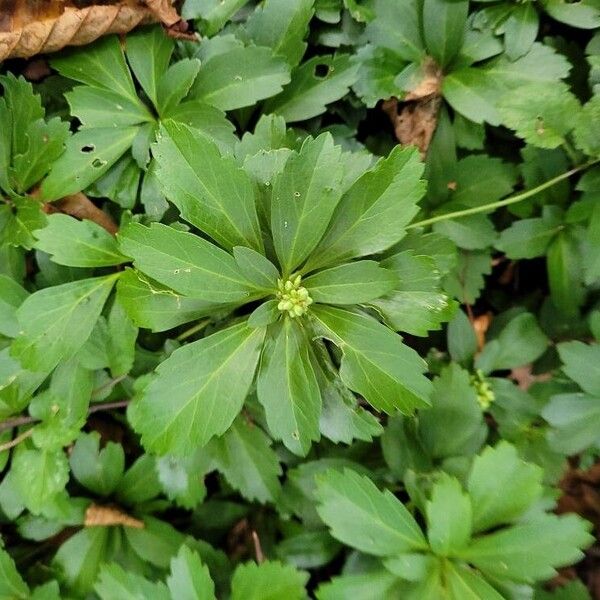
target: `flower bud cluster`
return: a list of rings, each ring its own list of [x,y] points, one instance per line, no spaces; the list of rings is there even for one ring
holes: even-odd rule
[[[307,289],[301,286],[301,275],[292,276],[287,280],[278,279],[278,289],[276,296],[279,301],[278,305],[278,309],[283,312],[287,312],[291,318],[296,318],[305,314],[313,300],[311,299]]]

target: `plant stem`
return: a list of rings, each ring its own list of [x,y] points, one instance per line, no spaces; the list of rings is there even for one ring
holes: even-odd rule
[[[193,326],[186,330],[176,337],[176,341],[182,341],[200,331],[206,327],[211,319],[207,318],[200,321]]]
[[[6,443],[0,444],[0,453],[8,450],[12,448],[20,443],[32,435],[34,429],[33,427],[23,432],[13,439]]]
[[[498,208],[514,204],[529,198],[553,186],[563,180],[567,179],[573,175],[584,170],[600,161],[599,159],[576,167],[543,183],[532,189],[520,193],[503,200],[479,206],[439,215],[410,224],[406,229],[410,229],[427,226],[442,221],[480,213],[493,211]]]

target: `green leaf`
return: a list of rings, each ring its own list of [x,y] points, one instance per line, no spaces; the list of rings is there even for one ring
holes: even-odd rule
[[[456,600],[467,598],[486,600],[503,600],[504,596],[500,595],[483,577],[474,570],[465,565],[458,564],[448,561],[445,565],[445,581],[451,597]]]
[[[143,503],[156,497],[161,491],[161,487],[157,473],[157,467],[155,458],[148,454],[142,454],[124,474],[119,481],[115,493],[117,498],[122,502],[128,505]]]
[[[60,570],[63,581],[71,588],[84,594],[90,591],[96,580],[101,563],[105,561],[111,539],[111,528],[105,527],[83,528],[61,545],[53,560],[53,565]]]
[[[282,473],[277,454],[271,448],[271,441],[257,425],[250,423],[242,417],[237,417],[229,430],[221,437],[212,441],[208,448],[209,453],[216,468],[224,474],[230,485],[241,492],[249,501],[274,502],[278,496],[281,488],[278,478]]]
[[[282,93],[269,100],[264,107],[265,113],[275,113],[282,116],[289,123],[305,120],[316,116],[326,111],[327,105],[344,97],[357,79],[359,65],[352,61],[350,55],[344,54],[337,54],[333,56],[316,56],[310,59],[295,69],[292,74],[292,80],[285,88]],[[322,71],[326,71],[324,75],[320,75]]]
[[[29,295],[27,291],[15,281],[5,275],[0,275],[0,335],[11,337],[16,337],[20,330],[17,318],[17,310]]]
[[[575,124],[574,133],[574,139],[578,148],[588,155],[595,157],[600,156],[600,144],[598,141],[598,125],[600,118],[600,94],[596,94],[585,104],[580,112]]]
[[[246,246],[261,251],[262,244],[252,185],[249,178],[236,164],[233,158],[221,156],[216,146],[211,140],[186,126],[178,123],[168,121],[162,124],[158,141],[152,150],[158,166],[156,174],[168,199],[174,203],[181,212],[181,216],[210,236],[228,250],[237,245]]]
[[[258,399],[265,409],[267,422],[270,431],[275,439],[281,439],[288,449],[298,455],[304,456],[308,453],[312,441],[320,439],[319,418],[321,410],[321,399],[318,384],[309,358],[307,336],[301,325],[286,316],[272,338],[266,341],[257,382]]]
[[[246,33],[257,46],[266,46],[271,48],[275,54],[284,57],[290,66],[296,66],[304,54],[307,44],[303,41],[308,32],[308,24],[314,12],[313,8],[314,0],[268,0],[259,6],[246,22],[245,29]]]
[[[317,139],[307,138],[298,153],[290,155],[283,169],[276,177],[274,183],[271,210],[271,226],[274,244],[284,275],[289,275],[306,260],[321,239],[341,194],[340,183],[342,172],[340,161],[340,148],[335,145],[330,134],[322,134]]]
[[[41,184],[41,197],[46,201],[53,201],[82,190],[106,173],[111,166],[127,151],[138,131],[137,127],[119,127],[83,129],[69,138],[66,143],[65,151],[52,166],[50,172]]]
[[[72,50],[52,59],[51,64],[61,75],[99,89],[116,93],[137,103],[137,96],[134,84],[126,64],[123,52],[117,36],[109,36],[100,39],[82,49]]]
[[[557,347],[558,353],[563,364],[562,370],[585,391],[590,394],[600,397],[600,345],[590,345],[577,341],[560,343]]]
[[[133,323],[118,298],[113,302],[107,318],[109,335],[107,352],[109,361],[109,366],[112,377],[116,378],[126,374],[131,370],[134,362],[136,349],[135,345],[138,333],[138,329]]]
[[[468,481],[468,490],[473,504],[473,528],[476,533],[499,525],[514,522],[532,505],[542,496],[542,469],[536,465],[527,463],[520,459],[514,446],[502,441],[495,448],[487,447],[474,461]],[[497,490],[503,490],[500,495]]]
[[[424,0],[423,7],[423,30],[425,43],[429,54],[433,57],[439,66],[443,68],[450,65],[459,52],[462,46],[468,11],[469,4],[467,0],[455,0],[451,2],[444,0]]]
[[[69,103],[71,114],[77,116],[81,123],[83,128],[114,128],[126,126],[132,126],[147,122],[153,122],[154,118],[146,106],[137,98],[131,99],[113,91],[85,86],[77,86],[69,92],[65,93],[65,97]]]
[[[246,4],[249,0],[189,0],[182,8],[182,17],[187,20],[194,18],[202,17],[202,31],[206,36],[211,36],[220,31],[227,21]]]
[[[547,254],[547,268],[551,299],[555,307],[566,316],[574,317],[578,314],[579,308],[585,298],[585,292],[582,281],[583,277],[581,257],[576,239],[567,232],[563,231],[557,235],[550,245]]]
[[[399,241],[404,235],[404,227],[410,222],[418,211],[416,204],[425,192],[425,183],[420,178],[423,172],[423,166],[420,161],[418,152],[413,148],[403,148],[397,145],[387,158],[381,160],[371,169],[358,178],[342,198],[337,207],[328,230],[323,239],[309,260],[307,267],[312,269],[357,257],[381,252]]]
[[[274,561],[265,561],[258,565],[251,562],[239,565],[234,572],[231,584],[231,600],[278,600],[282,598],[289,600],[304,600],[308,597],[305,588],[309,576],[306,572],[296,570],[293,566]]]
[[[59,264],[76,267],[97,267],[121,264],[127,260],[118,250],[116,240],[104,228],[89,219],[80,221],[70,216],[62,214],[52,214],[47,217],[47,227],[35,231],[36,242],[35,247],[52,255],[50,259]]]
[[[397,277],[392,271],[380,267],[378,262],[363,260],[334,267],[321,271],[303,280],[303,284],[308,290],[312,299],[316,302],[334,304],[361,304],[382,296],[393,289],[397,283]]]
[[[340,375],[346,385],[364,397],[372,406],[392,415],[397,410],[410,414],[418,407],[428,406],[431,383],[422,373],[425,369],[425,364],[415,351],[402,344],[402,338],[369,316],[333,307],[315,306],[310,309],[322,336],[332,340],[343,352]]]
[[[394,255],[384,260],[380,265],[394,272],[398,281],[390,293],[370,303],[396,331],[403,331],[416,335],[426,336],[429,330],[440,328],[442,322],[448,318],[453,308],[447,295],[440,290],[440,274],[434,260],[427,256],[414,256],[410,250]]]
[[[49,372],[62,360],[74,355],[89,337],[107,298],[119,274],[102,277],[84,279],[40,290],[29,296],[18,309],[17,315],[22,331],[12,344],[11,353],[27,369],[34,371]]]
[[[12,207],[7,204],[3,206],[0,204],[0,233],[2,236],[0,239],[3,243],[13,246],[20,246],[26,249],[31,249],[35,242],[33,235],[34,231],[45,226],[47,222],[46,216],[42,210],[42,204],[30,197],[21,198],[15,197],[12,201]]]
[[[150,598],[158,600],[168,600],[171,598],[164,583],[160,582],[151,582],[138,574],[126,571],[117,563],[102,565],[99,576],[94,588],[101,600],[141,600],[144,598]]]
[[[591,447],[597,447],[600,443],[600,398],[579,393],[574,394],[559,394],[552,397],[542,412],[542,417],[553,427],[547,433],[547,438],[553,449],[566,455],[572,455]]]
[[[136,326],[150,329],[155,332],[167,330],[207,315],[212,315],[215,311],[224,307],[218,304],[199,299],[186,297],[128,268],[120,277],[117,286],[117,299],[123,306],[129,317]]]
[[[507,56],[512,60],[518,59],[529,51],[537,36],[539,27],[539,18],[535,6],[531,3],[524,3],[514,7],[504,25],[504,36]]]
[[[26,449],[25,446],[20,446],[12,457],[11,471],[14,483],[26,508],[34,514],[43,513],[48,507],[53,498],[63,491],[69,479],[69,467],[67,459],[62,449],[50,450]]]
[[[137,223],[131,223],[118,234],[120,250],[126,255],[131,257],[136,268],[165,285],[184,295],[215,303],[242,303],[248,300],[252,289],[241,273],[231,255],[208,241],[194,234],[183,232],[159,223],[152,223],[149,228]]]
[[[176,457],[172,455],[165,455],[156,460],[156,469],[159,480],[159,486],[167,497],[180,507],[188,509],[194,509],[205,499],[207,492],[204,482],[203,477],[214,466],[207,461],[210,457],[202,449],[184,457]]]
[[[557,20],[570,26],[585,29],[593,29],[600,26],[600,8],[592,1],[587,0],[572,2],[567,2],[564,0],[546,0],[544,3],[544,10],[552,17]]]
[[[157,94],[157,109],[160,115],[164,117],[172,116],[172,112],[174,111],[181,101],[188,93],[199,71],[201,64],[198,59],[185,59],[176,63],[166,70],[160,79]]]
[[[496,236],[496,232],[494,226],[487,215],[480,214],[464,216],[459,219],[448,219],[435,224],[434,231],[450,239],[460,248],[468,250],[482,250],[487,248],[493,243]]]
[[[347,598],[352,598],[356,600],[394,600],[405,592],[405,586],[397,577],[382,568],[375,573],[371,572],[346,574],[334,577],[331,581],[320,584],[316,592],[316,599],[321,600],[343,600]]]
[[[279,301],[275,299],[272,299],[259,305],[250,315],[248,321],[248,325],[251,327],[265,327],[277,321],[282,314],[278,307]]]
[[[10,556],[3,548],[0,541],[0,599],[5,600],[26,600],[30,598],[30,593],[28,587],[19,574],[13,560]]]
[[[277,289],[277,282],[279,277],[279,273],[276,267],[266,257],[252,249],[240,246],[233,247],[233,254],[240,271],[255,287],[266,290],[273,291]]]
[[[551,87],[546,83],[535,83],[520,87],[518,92],[506,95],[500,102],[499,109],[504,124],[515,131],[517,135],[529,143],[539,147],[553,149],[564,143],[565,137],[575,125],[580,109],[580,104],[567,85],[561,82],[555,82]]]
[[[503,231],[495,245],[497,249],[505,253],[508,258],[515,259],[529,259],[544,255],[550,243],[557,233],[561,230],[562,225],[557,219],[547,218],[534,218],[530,219],[523,219],[515,221],[511,226]]]
[[[487,430],[474,388],[471,384],[469,373],[454,363],[443,369],[438,377],[433,380],[432,407],[419,415],[419,437],[432,458],[441,459],[463,456],[470,456],[477,452],[487,436]]]
[[[460,552],[460,556],[489,576],[512,580],[517,582],[532,583],[537,580],[547,580],[556,574],[555,568],[578,562],[584,554],[580,549],[592,543],[593,538],[588,532],[589,524],[578,516],[572,514],[564,516],[545,515],[528,524],[515,526],[474,540],[470,547]]]
[[[480,294],[485,282],[484,275],[489,275],[492,269],[490,252],[486,251],[475,252],[461,251],[458,256],[458,263],[450,274],[445,277],[444,282],[444,288],[448,294],[455,296],[461,303],[473,304]]]
[[[214,584],[210,576],[208,568],[202,562],[197,554],[184,545],[179,551],[176,557],[171,560],[171,573],[167,580],[167,584],[172,598],[176,598],[179,600],[215,600],[215,595]]]
[[[125,459],[123,448],[119,443],[109,442],[100,450],[100,436],[96,431],[89,434],[83,433],[78,439],[71,453],[69,461],[73,475],[79,483],[92,492],[101,496],[109,496],[117,487],[124,473]]]
[[[462,310],[458,310],[452,320],[448,323],[447,336],[447,343],[449,352],[452,360],[463,363],[472,358],[478,350],[476,333],[469,319]]]
[[[230,110],[253,105],[258,101],[278,94],[290,80],[289,67],[283,59],[274,55],[272,49],[256,46],[233,48],[227,51],[214,54],[204,62],[190,91],[190,96],[224,110]]]
[[[539,326],[535,317],[530,313],[525,312],[518,315],[510,320],[497,336],[486,343],[483,350],[478,356],[475,362],[476,367],[487,373],[497,370],[509,369],[527,364],[534,361],[544,353],[550,342]]]
[[[156,108],[159,109],[158,94],[159,82],[167,70],[174,47],[174,42],[159,25],[131,33],[127,36],[126,51],[127,59],[139,83]]]
[[[445,99],[456,111],[468,119],[477,123],[487,122],[491,125],[499,125],[501,121],[497,108],[497,102],[502,90],[501,85],[490,72],[477,68],[465,67],[449,74],[445,77],[442,86],[442,91]]]
[[[365,553],[380,556],[387,556],[415,550],[420,551],[427,549],[427,543],[417,523],[402,503],[388,490],[380,491],[370,479],[349,469],[342,472],[331,470],[318,477],[316,495],[319,503],[317,509],[319,515],[331,530],[331,534],[340,541]]]
[[[420,24],[421,16],[421,4],[416,0],[407,0],[403,2],[385,1],[378,1],[375,8],[375,19],[367,25],[366,34],[367,38],[377,46],[389,49],[405,62],[420,62],[425,52],[422,41]]]
[[[184,455],[205,444],[215,435],[221,435],[228,429],[240,410],[253,380],[264,336],[264,329],[251,329],[243,322],[178,349],[166,360],[159,365],[156,376],[129,410],[129,418],[135,430],[141,434],[144,447],[157,454],[170,453]],[[169,403],[164,402],[165,397],[170,398]]]
[[[439,556],[448,556],[468,545],[471,537],[472,515],[472,510],[470,498],[464,491],[458,480],[443,473],[440,478],[434,483],[430,500],[426,503],[427,533],[429,542],[434,553]]]

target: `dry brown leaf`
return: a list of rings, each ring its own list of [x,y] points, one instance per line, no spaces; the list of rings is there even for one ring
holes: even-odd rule
[[[30,57],[40,53],[50,53],[70,45],[78,46],[88,44],[103,35],[128,32],[139,24],[155,22],[162,22],[168,27],[174,27],[181,19],[169,0],[107,0],[49,0],[42,2],[38,0],[2,0],[0,16],[0,61],[13,57]]]
[[[485,337],[491,323],[493,316],[491,312],[487,312],[472,319],[472,325],[476,334],[478,350],[481,351],[485,344]]]
[[[401,103],[395,97],[383,102],[382,109],[388,116],[393,125],[396,138],[402,145],[414,145],[419,149],[424,159],[437,125],[438,115],[441,104],[441,92],[442,72],[432,60],[422,66],[423,77],[419,81],[405,96]]]
[[[533,383],[547,381],[551,379],[551,373],[546,373],[534,375],[532,372],[532,365],[528,364],[517,368],[512,369],[509,378],[516,382],[519,388],[526,392]]]
[[[84,521],[84,527],[90,527],[123,526],[141,529],[145,526],[144,522],[129,515],[119,508],[92,504],[86,509]]]

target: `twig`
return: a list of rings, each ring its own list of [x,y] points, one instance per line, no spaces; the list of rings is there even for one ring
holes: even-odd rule
[[[20,416],[0,422],[0,433],[7,430],[23,425],[40,422],[41,419],[28,416]],[[89,407],[88,412],[88,416],[94,413],[104,411],[127,407],[131,401],[130,399],[107,403],[95,404]]]
[[[92,392],[92,397],[97,396],[103,392],[107,389],[113,387],[128,377],[127,373],[122,375],[115,378],[111,379],[97,388]]]
[[[10,441],[2,444],[0,444],[0,453],[9,450],[31,436],[33,432],[34,428],[33,427],[23,432]]]
[[[204,329],[209,323],[210,319],[207,318],[200,321],[196,324],[186,330],[176,337],[176,341],[182,341]]]
[[[261,545],[259,537],[256,531],[253,529],[251,533],[254,546],[256,560],[259,564],[264,562],[265,558]]]

